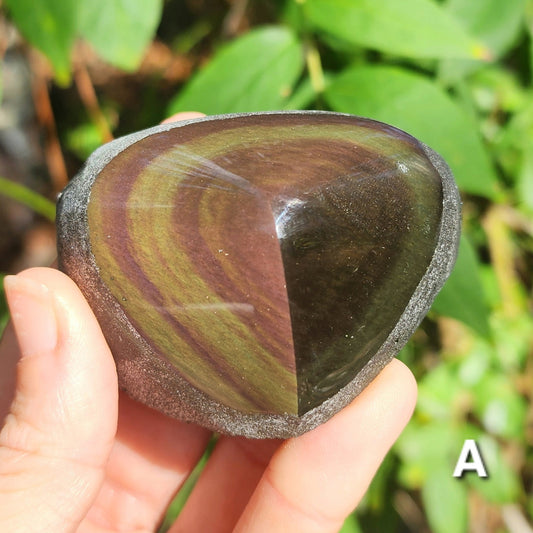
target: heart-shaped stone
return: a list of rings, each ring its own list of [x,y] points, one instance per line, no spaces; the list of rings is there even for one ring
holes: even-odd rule
[[[348,115],[320,112],[294,112],[219,116],[160,126],[119,139],[95,151],[82,171],[63,192],[58,205],[58,242],[60,267],[77,282],[93,308],[116,359],[121,384],[131,396],[167,414],[228,433],[259,437],[288,437],[313,428],[347,404],[401,348],[422,319],[450,271],[455,260],[460,224],[460,201],[451,173],[440,157],[408,134],[385,124]]]

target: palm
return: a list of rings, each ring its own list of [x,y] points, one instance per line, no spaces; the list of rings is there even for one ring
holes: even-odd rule
[[[102,488],[94,505],[80,529],[82,533],[101,529],[114,531],[155,531],[171,500],[201,456],[210,438],[210,433],[202,428],[169,419],[121,395],[117,436],[106,469],[106,475]],[[278,441],[250,441],[240,438],[221,438],[209,466],[198,484],[197,489],[175,527],[184,528],[189,531],[231,531],[264,469],[274,449],[280,445]]]

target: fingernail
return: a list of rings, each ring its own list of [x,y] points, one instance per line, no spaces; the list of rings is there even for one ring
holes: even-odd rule
[[[22,357],[27,357],[53,351],[57,345],[58,339],[58,329],[53,294],[46,286],[32,279],[21,276],[5,276],[4,285],[10,311],[20,348]]]

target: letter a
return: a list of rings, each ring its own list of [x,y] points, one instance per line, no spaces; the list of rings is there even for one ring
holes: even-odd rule
[[[458,460],[452,477],[461,477],[465,471],[476,471],[479,477],[487,477],[487,473],[481,456],[476,443],[474,439],[467,439],[465,441]],[[472,459],[469,463],[467,460],[470,455]]]

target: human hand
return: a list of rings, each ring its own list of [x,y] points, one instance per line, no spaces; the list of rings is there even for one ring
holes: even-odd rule
[[[155,532],[168,505],[204,451],[210,437],[208,430],[163,416],[118,392],[116,372],[111,354],[94,315],[76,285],[67,276],[53,269],[38,268],[5,278],[5,288],[13,319],[0,344],[0,419],[6,419],[0,433],[0,523],[4,532]],[[416,399],[416,384],[408,368],[394,359],[357,399],[326,423],[300,437],[283,441],[256,441],[243,438],[221,436],[195,488],[171,532],[336,532],[364,493],[382,459],[410,417]]]

